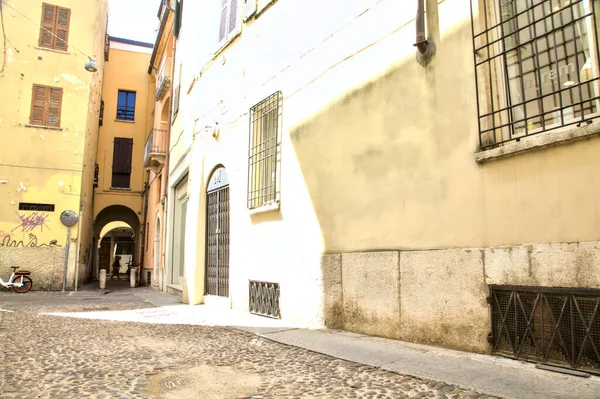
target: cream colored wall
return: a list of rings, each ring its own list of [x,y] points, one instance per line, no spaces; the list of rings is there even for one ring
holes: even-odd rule
[[[142,203],[141,194],[146,172],[143,166],[144,148],[147,136],[152,126],[152,112],[154,93],[154,83],[147,71],[150,55],[145,52],[137,52],[121,50],[112,48],[107,62],[103,89],[104,111],[104,121],[100,131],[97,160],[99,168],[99,184],[95,191],[95,216],[104,208],[113,205],[125,205],[138,214],[142,213]],[[121,190],[111,189],[114,137],[133,138],[132,163],[130,190]],[[126,122],[116,120],[118,90],[136,91],[135,122]]]
[[[452,329],[452,321],[441,314],[434,300],[425,303],[423,311],[410,315],[411,327],[381,334],[482,351],[484,347],[486,306],[483,264],[475,255],[465,255],[466,250],[524,243],[552,243],[600,240],[600,156],[600,139],[596,138],[479,164],[475,160],[478,142],[476,96],[469,1],[449,0],[439,3],[439,37],[434,21],[429,21],[439,48],[431,64],[424,68],[415,61],[415,2],[362,0],[332,2],[279,0],[256,19],[244,25],[241,34],[217,56],[218,2],[202,5],[186,4],[186,14],[195,16],[192,24],[184,18],[176,65],[183,63],[181,109],[173,128],[170,176],[171,186],[190,169],[190,194],[186,240],[186,296],[191,304],[203,301],[205,193],[209,173],[219,164],[226,166],[230,180],[231,214],[230,290],[232,307],[247,309],[248,279],[280,282],[283,318],[319,324],[325,317],[321,309],[324,292],[320,254],[392,250],[421,251],[443,249],[451,251],[407,258],[406,271],[412,274],[404,300],[414,308],[419,302],[418,285],[427,283],[423,262],[430,261],[448,270],[437,274],[429,292],[436,294],[444,280],[478,282],[465,288],[465,305],[474,319],[475,332],[461,344],[460,337],[431,337],[431,325],[440,322]],[[281,211],[251,216],[246,208],[249,107],[276,91],[283,92],[281,136]],[[221,135],[216,141],[201,128],[218,121]],[[433,10],[437,2],[429,0],[428,7]]]
[[[81,215],[81,234],[78,241],[79,224],[71,229],[72,249],[81,245],[81,250],[70,253],[68,286],[73,287],[75,273],[76,257],[79,251],[81,262],[86,262],[86,250],[90,243],[91,179],[93,175],[100,91],[103,67],[102,51],[108,9],[106,1],[86,0],[82,1],[60,0],[50,3],[71,9],[70,27],[67,53],[37,48],[42,7],[42,1],[30,0],[11,4],[18,12],[3,4],[4,29],[7,39],[4,68],[0,76],[0,129],[9,140],[4,140],[0,166],[0,201],[5,205],[0,208],[0,230],[3,237],[3,265],[13,264],[29,268],[40,259],[47,259],[34,276],[37,289],[53,289],[62,286],[62,280],[67,229],[60,222],[59,217],[62,211],[69,209]],[[63,88],[62,106],[60,130],[28,127],[33,83]],[[18,202],[55,204],[55,212],[18,211]],[[83,70],[88,59],[87,54],[95,59],[100,69],[96,74]],[[5,248],[24,245],[29,248]],[[43,256],[37,255],[38,251],[45,251]],[[84,269],[79,277],[86,277]]]

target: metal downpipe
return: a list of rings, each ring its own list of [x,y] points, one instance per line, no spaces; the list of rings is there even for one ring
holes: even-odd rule
[[[417,0],[416,30],[416,43],[413,45],[418,48],[417,57],[417,61],[424,66],[431,60],[435,53],[436,48],[435,43],[427,38],[425,23],[425,0]]]

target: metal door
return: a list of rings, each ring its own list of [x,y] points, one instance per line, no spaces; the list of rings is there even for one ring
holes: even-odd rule
[[[229,189],[224,168],[219,168],[212,175],[208,189],[207,196],[207,227],[205,283],[205,294],[225,297],[229,296]]]

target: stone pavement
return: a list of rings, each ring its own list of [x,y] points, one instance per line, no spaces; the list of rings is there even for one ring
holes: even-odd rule
[[[598,398],[599,378],[583,379],[537,370],[524,363],[409,344],[337,331],[297,329],[280,321],[228,310],[178,304],[177,298],[147,288],[125,289],[110,285],[105,292],[89,289],[75,293],[52,293],[32,292],[24,295],[0,293],[0,317],[0,399],[9,398],[216,398],[487,398],[482,392],[508,392],[505,397],[557,397]],[[537,386],[554,380],[563,389],[548,396]],[[523,388],[519,380],[505,380],[517,371],[531,379],[528,390]],[[518,390],[501,388],[515,383]]]

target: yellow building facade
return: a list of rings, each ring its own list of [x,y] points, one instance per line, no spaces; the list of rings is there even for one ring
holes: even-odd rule
[[[105,0],[58,0],[51,2],[26,0],[0,2],[3,21],[2,62],[0,69],[0,132],[4,138],[0,155],[0,227],[0,272],[5,276],[12,265],[31,270],[35,289],[74,288],[76,279],[82,282],[89,277],[92,262],[93,185],[104,62],[104,51],[108,8]],[[69,229],[59,220],[63,211],[71,211],[80,221]],[[86,71],[85,65],[94,59],[96,72]]]
[[[148,171],[148,180],[145,194],[146,208],[145,214],[146,238],[142,276],[145,284],[151,284],[155,287],[163,287],[165,274],[164,251],[165,241],[164,237],[166,216],[169,151],[169,140],[172,120],[173,76],[173,61],[175,53],[175,11],[167,1],[161,1],[157,16],[160,22],[159,29],[148,70],[154,77],[156,84],[156,93],[155,97],[153,127],[146,143],[144,158],[144,165]]]
[[[110,37],[110,48],[105,66],[105,76],[102,93],[103,109],[97,152],[97,186],[94,191],[94,235],[95,263],[94,272],[96,276],[100,269],[109,269],[117,250],[110,240],[99,241],[103,228],[111,223],[120,222],[126,223],[131,229],[132,246],[128,246],[126,253],[117,254],[131,256],[132,264],[139,265],[144,241],[144,231],[143,220],[144,202],[142,197],[147,179],[147,172],[143,165],[145,144],[153,125],[153,115],[155,86],[153,78],[147,71],[153,45],[121,38]]]
[[[593,311],[600,302],[600,148],[597,1],[563,3],[518,1],[502,2],[487,0],[426,0],[427,45],[435,43],[435,56],[423,65],[415,54],[417,1],[278,1],[214,2],[186,2],[175,60],[174,87],[180,87],[179,110],[173,121],[169,159],[169,198],[166,237],[166,288],[179,289],[186,302],[232,307],[307,325],[330,327],[477,352],[512,352],[509,342],[532,336],[526,343],[534,353],[536,341],[549,343],[553,331],[568,331],[558,320],[562,304],[578,311],[571,316],[598,331]],[[585,333],[572,337],[592,362],[600,363]],[[507,313],[518,323],[508,326]],[[556,346],[553,351],[573,351]]]

